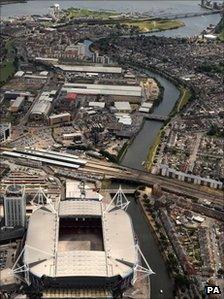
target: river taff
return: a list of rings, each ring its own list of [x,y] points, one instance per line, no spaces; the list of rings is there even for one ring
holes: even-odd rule
[[[131,167],[137,169],[143,169],[142,163],[146,158],[149,148],[153,143],[157,134],[162,127],[163,123],[158,121],[152,121],[147,120],[144,123],[142,128],[129,147],[123,158],[121,162],[122,165]],[[145,70],[144,73],[148,75],[149,77],[153,77],[157,79],[164,88],[163,100],[155,108],[153,112],[158,115],[167,116],[172,110],[175,104],[179,97],[180,93],[179,91],[171,82],[157,74]]]

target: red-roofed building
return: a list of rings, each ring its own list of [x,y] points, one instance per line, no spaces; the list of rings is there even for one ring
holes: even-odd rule
[[[78,93],[75,93],[71,92],[67,94],[65,98],[67,100],[71,102],[77,101],[76,100],[78,95],[76,94]]]

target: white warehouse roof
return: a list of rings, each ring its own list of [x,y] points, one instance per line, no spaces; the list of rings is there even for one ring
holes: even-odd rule
[[[67,93],[72,92],[79,94],[92,94],[97,95],[95,94],[104,95],[113,95],[126,96],[130,96],[141,97],[142,93],[142,88],[139,86],[132,86],[126,85],[128,86],[120,85],[112,85],[92,84],[68,83],[63,85],[62,91],[66,91]]]
[[[31,114],[36,114],[43,115],[41,114],[48,115],[49,112],[51,107],[51,103],[48,101],[44,100],[40,100],[36,102],[31,111]]]
[[[114,104],[115,108],[119,111],[125,110],[126,111],[131,111],[131,107],[129,103],[130,102],[126,102],[122,101],[123,102],[115,102]]]
[[[55,64],[54,66],[59,68],[63,70],[63,71],[72,72],[78,72],[95,73],[116,73],[120,74],[122,72],[122,68],[121,67],[101,66],[91,66],[83,65],[65,65]]]

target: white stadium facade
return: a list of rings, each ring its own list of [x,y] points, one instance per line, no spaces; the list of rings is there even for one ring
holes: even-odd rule
[[[57,296],[55,292],[59,294],[65,290],[80,292],[80,298],[84,298],[85,291],[93,293],[87,298],[121,298],[123,292],[135,283],[139,272],[147,276],[153,273],[144,258],[147,268],[143,268],[139,263],[142,254],[136,241],[132,225],[131,219],[126,211],[129,202],[120,188],[116,195],[110,200],[97,196],[95,200],[85,198],[85,191],[80,191],[82,194],[79,199],[66,199],[54,204],[47,200],[45,204],[39,205],[30,217],[23,249],[20,253],[15,264],[14,273],[22,275],[31,289],[43,294],[42,298],[69,298]],[[102,297],[98,294],[105,294]],[[53,291],[53,297],[51,295]]]

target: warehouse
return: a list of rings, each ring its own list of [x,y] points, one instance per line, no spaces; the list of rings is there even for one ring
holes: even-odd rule
[[[122,70],[122,68],[120,67],[104,66],[100,66],[76,65],[65,65],[55,64],[54,66],[66,72],[76,72],[95,73],[106,73],[117,74],[121,74]]]
[[[13,113],[15,113],[19,111],[21,107],[24,102],[25,98],[24,96],[20,96],[16,98],[17,99],[13,101],[10,107],[10,111]]]
[[[47,120],[51,107],[51,103],[50,101],[42,100],[38,100],[33,107],[30,114],[30,119],[33,120],[38,121],[43,120]]]
[[[49,124],[52,125],[60,123],[69,122],[71,120],[71,116],[70,113],[62,113],[60,114],[55,114],[50,116],[49,119]]]
[[[128,113],[132,111],[130,110],[132,110],[130,105],[129,102],[115,102],[114,105],[117,111],[121,113]]]
[[[139,86],[132,86],[126,85],[128,86],[120,85],[112,85],[92,84],[71,83],[67,83],[63,86],[62,90],[68,93],[70,92],[74,92],[78,94],[93,95],[104,95],[119,96],[132,97],[136,97],[138,98],[142,96],[142,88]]]

